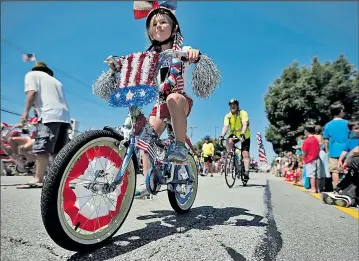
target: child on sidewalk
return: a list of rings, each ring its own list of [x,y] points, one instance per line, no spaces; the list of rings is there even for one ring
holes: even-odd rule
[[[320,172],[320,165],[319,156],[320,148],[319,141],[314,137],[315,131],[315,125],[309,124],[305,126],[305,131],[306,138],[303,143],[302,148],[306,172],[306,176],[310,179],[310,183],[311,187],[310,192],[314,193],[318,193],[318,186],[319,184],[318,179],[318,175]]]

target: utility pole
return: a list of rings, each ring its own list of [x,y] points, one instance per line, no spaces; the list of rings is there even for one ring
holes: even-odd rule
[[[215,128],[215,133],[214,140],[217,139],[217,131],[216,133],[217,128],[220,128],[217,126],[213,127]]]
[[[187,128],[191,129],[190,134],[191,132],[190,136],[192,140],[193,134],[193,129],[194,129],[198,128],[195,126],[191,126]]]

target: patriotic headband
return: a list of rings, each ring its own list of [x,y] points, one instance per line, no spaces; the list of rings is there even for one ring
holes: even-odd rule
[[[140,19],[145,18],[154,10],[160,8],[165,8],[169,10],[170,10],[174,15],[177,7],[177,1],[134,1],[134,15],[135,19]]]

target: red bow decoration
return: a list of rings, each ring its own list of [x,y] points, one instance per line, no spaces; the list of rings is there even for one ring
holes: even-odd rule
[[[177,1],[134,1],[134,15],[135,19],[139,19],[146,18],[151,11],[160,7],[164,7],[169,9],[174,13],[176,9],[177,5]]]
[[[159,6],[160,6],[158,1],[134,1],[134,15],[135,19],[141,19],[147,17],[148,14],[154,9],[159,8]]]

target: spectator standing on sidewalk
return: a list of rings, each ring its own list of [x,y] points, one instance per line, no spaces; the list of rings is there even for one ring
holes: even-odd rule
[[[328,156],[326,152],[325,152],[323,136],[322,135],[322,126],[320,125],[315,125],[315,134],[314,136],[318,139],[320,146],[320,150],[319,157],[321,164],[321,172],[319,176],[321,180],[321,186],[320,184],[321,191],[324,191],[325,187],[325,182],[326,178],[330,178],[331,177],[330,175],[328,163]]]
[[[324,130],[323,136],[325,144],[325,150],[328,154],[329,158],[329,171],[332,176],[333,185],[336,186],[339,182],[339,174],[341,171],[339,168],[338,160],[347,143],[350,133],[347,127],[348,121],[343,119],[344,115],[344,107],[341,103],[337,102],[330,106],[330,112],[333,118],[333,119],[325,125]]]
[[[37,62],[30,73],[29,71],[25,76],[25,83],[26,103],[24,112],[21,118],[22,122],[27,120],[30,108],[35,104],[39,114],[39,120],[36,129],[36,135],[33,147],[33,151],[36,156],[36,171],[35,178],[26,184],[30,187],[42,187],[43,182],[46,169],[48,167],[50,154],[54,157],[62,149],[69,139],[68,132],[71,127],[70,122],[70,114],[64,93],[64,90],[61,82],[53,77],[53,72],[44,62]]]
[[[314,136],[315,132],[315,125],[311,124],[307,124],[305,128],[305,134],[307,138],[304,141],[302,147],[306,172],[306,177],[310,178],[310,182],[311,192],[315,193],[318,192],[318,184],[319,186],[318,180],[320,172],[320,162],[319,157],[320,147],[318,139]]]

